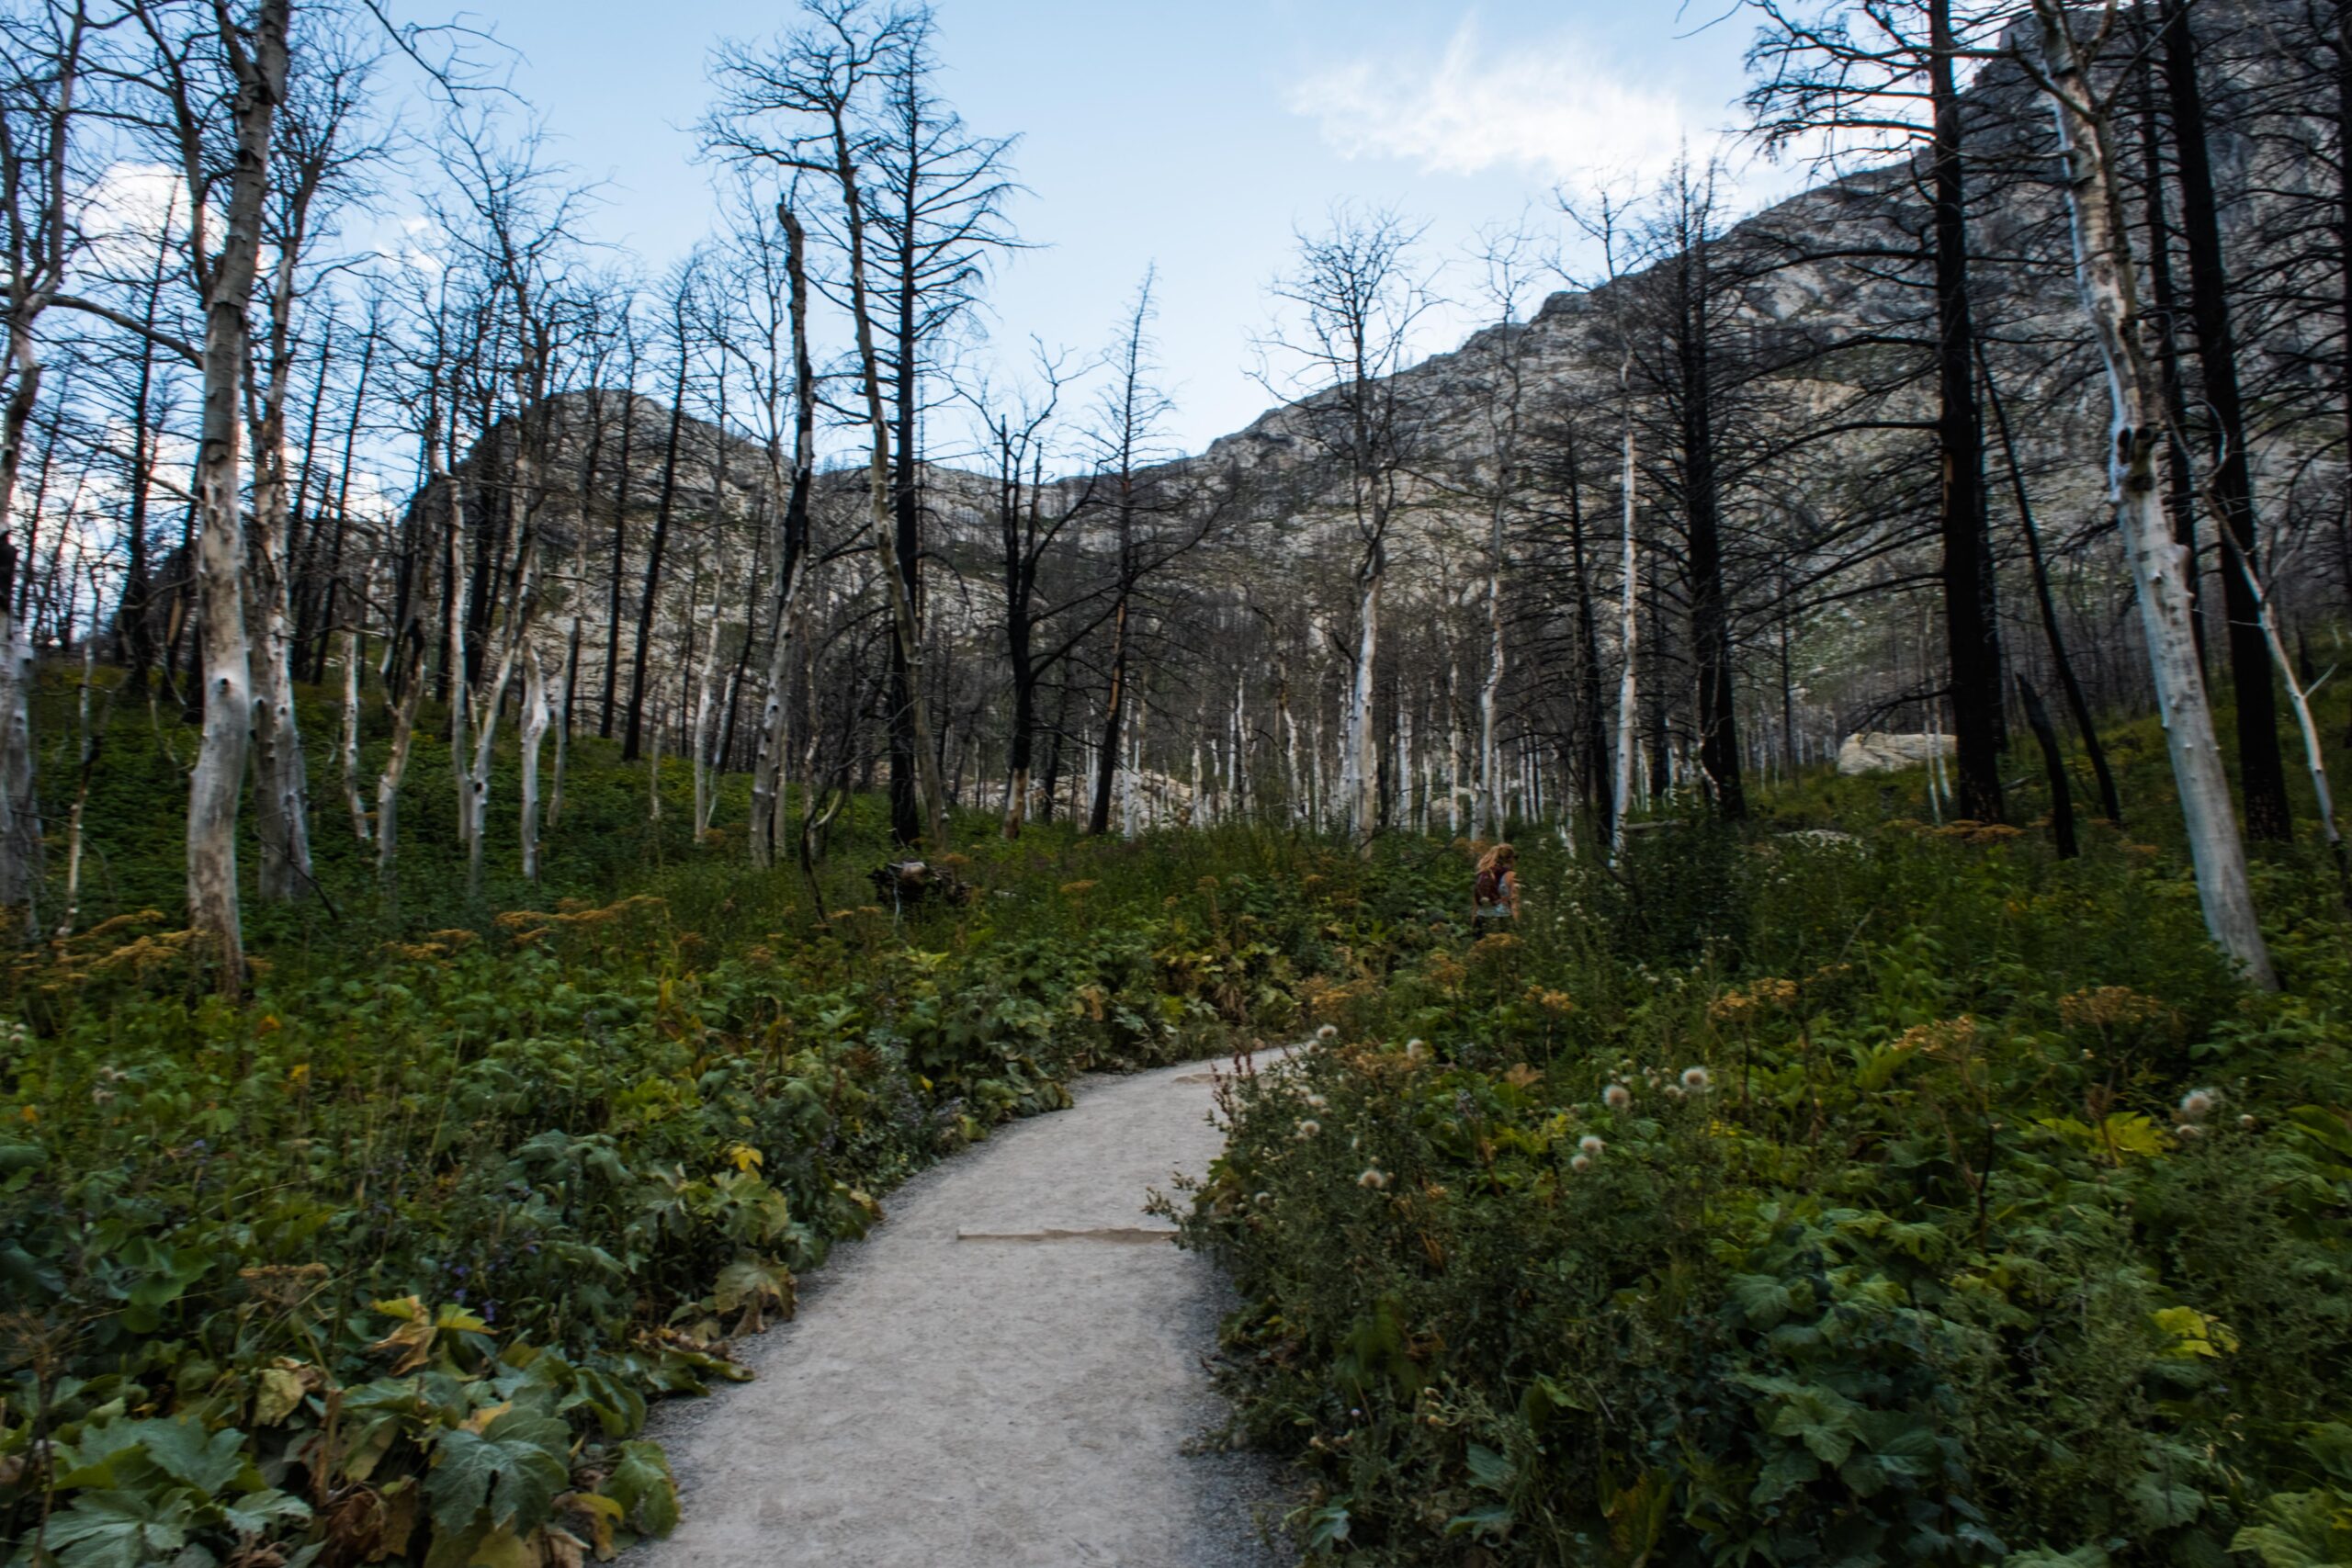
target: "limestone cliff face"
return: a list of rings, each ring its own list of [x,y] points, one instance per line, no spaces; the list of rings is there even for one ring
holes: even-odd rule
[[[1824,729],[1839,734],[1928,676],[1935,637],[1923,623],[1934,562],[1934,452],[1918,423],[1931,414],[1925,263],[1903,261],[1928,225],[1917,167],[1900,163],[1849,173],[1743,220],[1716,241],[1712,265],[1729,286],[1715,331],[1720,350],[1755,365],[1736,384],[1738,431],[1726,436],[1724,505],[1735,629],[1745,661],[1790,659]],[[1480,666],[1482,561],[1498,471],[1493,430],[1509,370],[1519,379],[1521,491],[1509,502],[1520,567],[1556,607],[1570,545],[1587,552],[1593,592],[1612,594],[1620,367],[1676,258],[1660,254],[1645,272],[1550,296],[1529,321],[1490,327],[1396,378],[1414,428],[1391,552],[1391,647],[1461,694],[1456,670]],[[659,579],[658,655],[672,690],[698,660],[763,636],[764,538],[778,484],[760,444],[644,398],[606,390],[567,394],[551,411],[549,479],[540,514],[552,606],[541,624],[550,637],[577,611],[590,626],[583,669],[597,660],[616,567],[624,615],[634,622],[665,481],[673,523]],[[2045,112],[2022,68],[2006,59],[1984,63],[1968,90],[1975,302],[1987,365],[2037,515],[2053,542],[2086,536],[2101,514],[2106,401],[2082,324]],[[1275,674],[1287,689],[1329,684],[1360,551],[1344,469],[1315,437],[1317,399],[1280,408],[1150,476],[1159,495],[1216,518],[1158,613],[1189,618],[1184,654]],[[933,464],[922,474],[931,620],[950,679],[986,686],[995,647],[993,478]],[[2233,268],[2254,270],[2262,220],[2312,172],[2263,166],[2244,137],[2215,143]],[[871,579],[862,469],[826,474],[818,491],[818,534],[837,562],[823,592],[853,599]],[[469,535],[490,583],[516,525],[506,485],[513,429],[503,425],[465,461]],[[2035,648],[2006,453],[1988,411],[1986,466],[2007,637]],[[1681,523],[1671,457],[1655,443],[1644,450],[1643,523],[1670,618],[1680,600]],[[2276,378],[2332,323],[2271,322],[2251,339],[2249,386]],[[2263,493],[2275,499],[2310,468],[2312,443],[2286,426],[2257,453]],[[2252,47],[2217,55],[2213,97],[2224,103],[2288,67]],[[2110,557],[2090,547],[2068,556],[2070,581],[2091,614],[2118,595]],[[1523,611],[1530,704],[1564,637],[1554,608]],[[1111,545],[1106,509],[1077,523],[1064,584],[1100,569]],[[2234,26],[2293,0],[2207,0],[2199,25],[2259,40],[2261,28]],[[1775,647],[1783,606],[1804,605],[1795,649]],[[1069,479],[1046,504],[1071,505],[1085,481]]]

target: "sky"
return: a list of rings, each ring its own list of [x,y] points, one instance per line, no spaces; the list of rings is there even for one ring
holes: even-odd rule
[[[1009,377],[1035,339],[1081,356],[1106,346],[1148,266],[1157,267],[1161,378],[1175,404],[1168,436],[1188,452],[1244,425],[1277,400],[1252,373],[1275,318],[1268,287],[1291,261],[1298,230],[1320,227],[1337,203],[1391,209],[1427,227],[1421,249],[1453,305],[1424,320],[1421,353],[1443,351],[1478,323],[1476,272],[1464,259],[1482,227],[1528,220],[1541,233],[1576,240],[1553,195],[1656,178],[1685,142],[1702,153],[1737,123],[1751,21],[1726,0],[1498,0],[1467,7],[1412,0],[938,0],[942,92],[979,134],[1018,136],[1012,162],[1025,191],[1011,213],[1029,249],[1007,259],[989,291],[987,352]],[[541,112],[560,157],[604,187],[590,234],[633,250],[657,272],[709,231],[715,207],[691,130],[708,96],[704,66],[716,39],[771,37],[791,16],[781,0],[499,0],[473,15],[515,53],[514,88]],[[1743,177],[1752,201],[1792,186],[1794,172],[1758,168]],[[1580,243],[1564,252],[1570,272],[1588,276],[1598,259]]]

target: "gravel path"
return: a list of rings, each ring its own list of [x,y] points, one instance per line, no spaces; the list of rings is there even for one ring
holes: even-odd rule
[[[1166,1224],[1141,1213],[1148,1189],[1166,1190],[1173,1171],[1202,1175],[1221,1144],[1209,1121],[1212,1073],[1196,1065],[1077,1084],[1075,1109],[1001,1127],[987,1142],[906,1183],[888,1204],[889,1218],[863,1243],[842,1247],[811,1280],[797,1319],[745,1347],[759,1379],[701,1401],[666,1402],[655,1425],[684,1492],[685,1520],[672,1538],[634,1553],[632,1568],[779,1568],[855,1563],[861,1568],[1269,1568],[1293,1559],[1263,1544],[1259,1520],[1278,1508],[1279,1477],[1252,1455],[1183,1451],[1225,1416],[1204,1369],[1228,1292],[1210,1262],[1171,1246]]]

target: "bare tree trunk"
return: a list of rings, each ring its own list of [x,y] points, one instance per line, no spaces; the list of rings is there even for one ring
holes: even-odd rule
[[[2109,459],[2109,492],[2132,566],[2143,629],[2209,931],[2254,984],[2269,990],[2278,986],[2256,913],[2244,852],[2195,647],[2185,555],[2164,513],[2154,470],[2154,453],[2165,438],[2162,389],[2140,342],[2135,272],[2108,140],[2108,120],[2083,67],[2065,0],[2032,0],[2041,36],[2043,79],[2064,157],[2080,291],[2101,351],[2114,410]]]
[[[843,150],[841,177],[850,199],[851,269],[857,347],[872,432],[868,474],[871,522],[892,618],[897,657],[902,663],[895,696],[904,708],[893,725],[903,724],[912,742],[913,760],[929,847],[934,854],[948,849],[945,797],[938,755],[933,740],[922,674],[922,633],[912,592],[902,573],[891,484],[889,419],[885,407],[866,290],[862,203],[856,193],[856,176]]]
[[[537,589],[537,540],[526,526],[508,626],[493,675],[473,697],[474,715],[473,760],[463,779],[469,894],[478,897],[481,893],[486,825],[496,728],[505,694],[514,681],[517,663],[527,651],[536,659],[530,641]],[[526,840],[526,852],[536,859],[536,797],[529,803],[535,824]],[[462,687],[453,696],[453,702],[463,705],[468,697]],[[536,787],[536,761],[531,761]]]
[[[763,869],[772,866],[784,829],[789,683],[804,582],[814,458],[815,381],[807,333],[808,292],[805,266],[805,233],[796,214],[780,202],[777,213],[786,233],[790,325],[795,379],[795,441],[792,473],[775,555],[776,628],[766,674],[748,838],[752,863]]]
[[[2164,73],[2172,108],[2182,197],[2182,229],[2189,263],[2190,303],[2204,403],[2211,414],[2214,454],[2207,486],[2222,545],[2221,572],[2226,636],[2236,709],[2236,746],[2247,833],[2256,840],[2285,841],[2293,830],[2278,730],[2277,699],[2255,583],[2259,569],[2259,540],[2244,407],[2195,39],[2182,0],[2165,0],[2158,8],[2165,50]]]
[[[386,762],[377,783],[376,841],[379,880],[388,908],[398,908],[397,858],[399,795],[412,750],[418,715],[425,691],[424,668],[427,642],[421,615],[393,636],[395,658],[400,661],[393,684],[400,694],[393,709],[390,742]]]
[[[23,920],[20,934],[30,936],[36,928],[35,896],[39,880],[41,832],[35,793],[35,762],[29,704],[35,678],[34,656],[23,618],[14,611],[17,555],[6,531],[0,529],[0,908]],[[21,399],[39,375],[20,373],[17,393]],[[12,475],[0,474],[0,505],[12,489]]]
[[[1940,504],[1941,562],[1961,815],[1994,823],[2004,818],[1998,755],[2003,746],[2003,682],[1984,484],[1982,424],[1975,395],[1974,330],[1969,283],[1962,114],[1956,80],[1952,0],[1927,0],[1930,28],[1929,90],[1934,124],[1930,158],[1934,214],[1933,251],[1939,396],[1937,427],[1941,472]]]
[[[254,774],[256,837],[260,851],[256,888],[266,900],[288,903],[300,897],[313,879],[307,823],[307,778],[293,692],[293,629],[288,609],[288,499],[282,415],[265,414],[255,437],[267,447],[256,452],[247,582],[249,624],[257,642],[252,658]]]
[[[2056,852],[2060,859],[2074,859],[2078,853],[2070,785],[2058,737],[2040,696],[2021,672],[2015,679],[2028,722],[2042,753],[2051,798],[2051,819]]]
[[[1500,478],[1489,516],[1489,575],[1487,586],[1488,667],[1480,693],[1479,776],[1471,832],[1474,840],[1501,833],[1498,719],[1500,697],[1507,668],[1504,585],[1506,568],[1506,488]],[[1453,812],[1458,825],[1459,802]]]
[[[2040,614],[2052,659],[2070,711],[2082,736],[2100,795],[2103,814],[2111,825],[2122,825],[2118,789],[2089,705],[2064,643],[2037,525],[2030,508],[2006,411],[1988,367],[1980,363],[1986,397],[1995,417],[2029,558]],[[2190,561],[2194,560],[2193,535],[2182,539],[2177,517],[2174,530]],[[2198,622],[2192,592],[2192,626]],[[2177,452],[2177,442],[2167,442],[2167,450]]]
[[[1611,853],[1612,863],[1622,853],[1633,799],[1638,704],[1637,659],[1639,637],[1639,554],[1636,530],[1637,493],[1636,442],[1629,390],[1632,359],[1629,353],[1621,369],[1621,394],[1627,399],[1623,437],[1622,492],[1623,548],[1621,634],[1622,670],[1618,703],[1614,789],[1612,793]]]
[[[342,631],[343,708],[339,752],[344,792],[356,839],[363,845],[372,839],[360,777],[362,632],[356,621]],[[368,602],[365,588],[356,597],[355,613]],[[375,563],[371,561],[364,583],[375,577]]]
[[[635,760],[641,747],[648,667],[662,578],[662,569],[675,502],[679,445],[683,430],[683,403],[687,375],[686,339],[682,304],[677,333],[679,363],[672,395],[673,405],[664,457],[662,487],[652,532],[649,543],[647,566],[640,601],[623,753],[624,761]]]
[[[569,743],[572,728],[575,699],[583,639],[583,617],[576,614],[572,617],[563,668],[563,682],[560,719],[555,725],[556,741],[555,758],[546,815],[547,828],[552,832],[561,818],[567,777]],[[575,573],[575,585],[584,585],[584,573]]]
[[[469,585],[465,563],[465,482],[453,468],[445,468],[449,514],[446,535],[445,650],[440,680],[447,694],[450,762],[458,808],[459,843],[469,844],[472,820],[466,758],[469,730],[466,646]]]
[[[1108,830],[1114,785],[1120,772],[1119,758],[1127,694],[1129,651],[1128,630],[1129,599],[1124,588],[1112,615],[1112,648],[1109,679],[1088,831],[1091,835],[1102,835]]]
[[[78,714],[79,767],[74,799],[69,813],[63,908],[54,935],[61,942],[72,934],[78,917],[85,808],[100,750],[102,734],[93,727],[92,694],[95,683],[96,637],[85,638],[83,673],[77,702]]]
[[[189,908],[198,942],[218,967],[220,989],[232,995],[243,990],[244,966],[237,871],[236,828],[252,715],[252,684],[243,603],[244,547],[240,481],[242,422],[239,403],[248,351],[250,302],[257,268],[275,113],[286,96],[292,0],[260,0],[249,51],[232,38],[224,38],[239,83],[232,108],[236,145],[220,248],[207,278],[200,434],[195,479],[201,516],[198,571],[205,689],[202,738],[192,778],[187,836]],[[223,33],[232,28],[222,10]]]
[[[1374,675],[1385,562],[1384,553],[1375,541],[1359,571],[1358,642],[1347,717],[1346,742],[1349,749],[1351,829],[1361,851],[1367,853],[1378,829],[1380,802],[1378,746],[1374,726],[1375,694]]]
[[[694,836],[698,845],[709,832],[716,807],[717,769],[712,759],[719,706],[719,688],[727,668],[717,636],[718,596],[715,591],[713,607],[713,633],[707,640],[695,708],[692,735],[694,791]]]
[[[543,670],[537,648],[526,648],[524,656],[525,682],[520,725],[521,750],[519,821],[522,874],[526,881],[539,881],[539,779],[541,750],[550,716]]]

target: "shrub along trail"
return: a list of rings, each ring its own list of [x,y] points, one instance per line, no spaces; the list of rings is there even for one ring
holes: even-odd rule
[[[1180,1170],[1199,1178],[1217,1152],[1209,1068],[1197,1065],[1080,1084],[1074,1110],[1004,1127],[984,1145],[909,1182],[892,1201],[890,1219],[813,1280],[797,1320],[744,1347],[759,1380],[712,1400],[668,1404],[655,1423],[685,1495],[685,1523],[643,1556],[651,1568],[857,1562],[870,1568],[959,1563],[1213,1568],[1278,1561],[1260,1545],[1255,1516],[1275,1495],[1272,1472],[1248,1456],[1185,1450],[1225,1416],[1204,1368],[1228,1292],[1211,1262],[1173,1247],[1143,1205]]]

